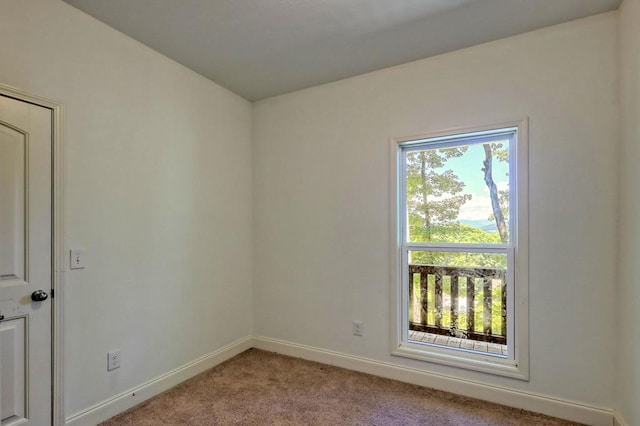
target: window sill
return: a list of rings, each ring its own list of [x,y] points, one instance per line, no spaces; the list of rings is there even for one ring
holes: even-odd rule
[[[440,364],[507,377],[528,381],[529,379],[528,372],[513,359],[508,359],[503,356],[484,354],[427,343],[415,343],[402,341],[392,350],[391,354],[397,356]]]

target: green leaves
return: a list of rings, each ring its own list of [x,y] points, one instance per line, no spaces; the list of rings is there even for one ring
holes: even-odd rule
[[[500,244],[501,240],[498,232],[488,232],[476,227],[458,223],[452,223],[434,227],[428,230],[419,227],[412,230],[413,234],[422,237],[416,242],[452,242],[468,244]],[[506,257],[502,255],[465,252],[411,251],[410,264],[418,264],[452,266],[494,268],[506,268]]]
[[[432,227],[453,222],[458,216],[461,206],[467,201],[471,199],[471,194],[456,195],[464,190],[465,185],[452,170],[435,171],[444,167],[447,159],[461,156],[466,152],[467,147],[408,152],[407,156],[407,182],[407,204],[410,223],[423,229],[422,233],[427,239]],[[411,239],[415,241],[414,234],[410,233]]]

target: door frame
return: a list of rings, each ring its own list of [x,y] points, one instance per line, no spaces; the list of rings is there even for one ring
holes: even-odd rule
[[[51,335],[52,377],[51,402],[53,426],[60,426],[65,424],[64,402],[64,393],[63,354],[64,350],[63,339],[64,326],[63,305],[65,272],[67,265],[65,254],[64,213],[63,205],[64,199],[64,187],[63,138],[64,132],[63,107],[62,103],[46,98],[0,83],[0,95],[47,108],[52,111],[52,185],[51,192],[52,242],[51,246],[52,266],[51,276],[52,302]]]

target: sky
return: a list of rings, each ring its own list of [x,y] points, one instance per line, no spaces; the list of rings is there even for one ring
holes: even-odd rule
[[[485,154],[481,143],[474,145],[470,145],[465,153],[461,157],[448,159],[442,168],[436,171],[452,170],[465,185],[462,193],[468,193],[472,195],[472,199],[468,201],[461,207],[458,219],[461,221],[472,221],[485,220],[489,223],[488,219],[492,213],[491,201],[489,197],[489,191],[484,181],[484,175],[482,171]],[[508,163],[497,161],[494,156],[493,167],[493,178],[499,190],[508,189]]]

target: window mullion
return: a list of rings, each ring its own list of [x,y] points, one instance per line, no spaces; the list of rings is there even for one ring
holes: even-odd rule
[[[507,244],[503,245],[491,244],[456,244],[434,243],[403,243],[402,250],[419,251],[457,252],[489,253],[504,253],[513,248],[512,246]]]

